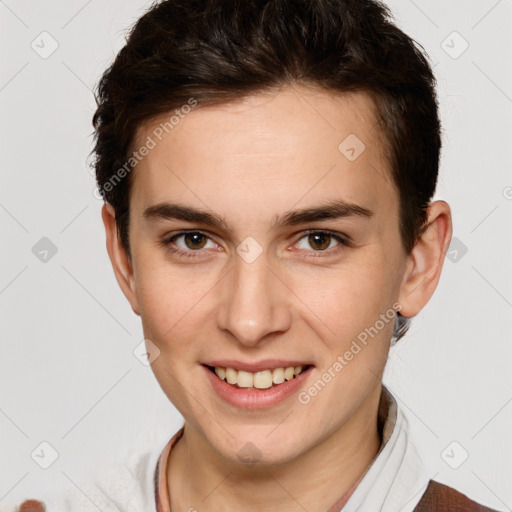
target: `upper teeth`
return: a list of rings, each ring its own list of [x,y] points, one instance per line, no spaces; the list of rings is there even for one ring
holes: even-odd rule
[[[247,388],[254,387],[260,389],[266,389],[272,387],[273,384],[281,384],[286,380],[290,380],[301,373],[305,367],[302,366],[295,367],[277,368],[273,370],[267,370],[259,371],[254,373],[241,370],[238,371],[232,368],[215,367],[215,373],[221,380],[225,380],[232,385],[237,385],[242,388]]]

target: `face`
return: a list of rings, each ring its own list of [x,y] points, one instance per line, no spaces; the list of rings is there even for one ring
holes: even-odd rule
[[[151,366],[160,385],[191,427],[215,452],[235,462],[252,446],[261,460],[275,464],[291,460],[343,429],[358,429],[371,415],[369,398],[378,385],[386,362],[397,303],[405,303],[403,289],[412,264],[403,247],[399,232],[398,193],[391,180],[372,100],[363,93],[335,96],[302,88],[284,88],[280,92],[260,94],[226,105],[193,109],[160,140],[154,134],[161,120],[140,127],[138,138],[142,145],[149,135],[157,143],[134,169],[130,208],[130,260],[116,273],[135,312],[141,315],[145,337],[161,351]]]

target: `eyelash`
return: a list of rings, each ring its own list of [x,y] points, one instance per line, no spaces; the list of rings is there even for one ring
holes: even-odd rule
[[[200,234],[206,237],[210,240],[212,240],[206,233],[196,230],[190,231],[183,231],[173,235],[170,237],[162,240],[161,245],[168,248],[179,256],[190,258],[198,257],[198,253],[204,252],[200,249],[196,250],[184,250],[177,247],[172,243],[178,238],[190,234]],[[310,230],[303,233],[295,243],[297,243],[304,238],[314,234],[325,234],[330,236],[338,242],[339,242],[340,246],[347,247],[352,247],[351,240],[347,237],[328,230]],[[338,252],[339,246],[335,248],[313,251],[305,257],[323,257],[323,254],[327,253],[330,255],[334,252]],[[312,253],[318,253],[316,254],[311,254]]]

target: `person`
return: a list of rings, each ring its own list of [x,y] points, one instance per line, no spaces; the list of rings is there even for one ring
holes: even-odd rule
[[[390,346],[403,338],[413,317],[427,304],[437,286],[452,233],[450,206],[442,200],[433,201],[439,168],[440,125],[433,73],[422,48],[394,24],[388,8],[374,0],[169,0],[154,4],[136,23],[126,43],[99,81],[95,118],[95,167],[109,254],[117,281],[135,314],[141,316],[149,363],[163,391],[185,419],[183,426],[158,453],[146,454],[91,490],[66,498],[64,510],[249,511],[491,511],[451,487],[430,479],[409,434],[406,416],[382,381]],[[26,501],[20,511],[39,510],[40,502]],[[48,511],[60,506],[47,503]]]

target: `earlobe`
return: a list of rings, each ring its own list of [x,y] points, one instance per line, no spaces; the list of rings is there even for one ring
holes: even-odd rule
[[[448,249],[452,235],[452,224],[450,206],[444,201],[435,201],[429,205],[427,212],[428,216],[425,229],[408,258],[405,272],[400,289],[399,301],[402,306],[400,313],[407,317],[412,317],[417,315],[429,301],[438,284],[446,253]]]
[[[117,281],[122,291],[129,302],[134,312],[139,315],[139,310],[132,264],[130,258],[122,244],[120,239],[115,217],[115,211],[111,204],[105,203],[102,208],[102,217],[105,229],[107,250],[114,272]]]

